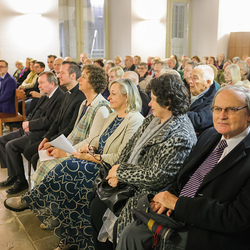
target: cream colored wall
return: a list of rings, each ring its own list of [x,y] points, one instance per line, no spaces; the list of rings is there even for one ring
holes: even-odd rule
[[[26,57],[28,56],[41,61],[47,64],[47,54],[54,54],[59,55],[59,39],[58,16],[58,0],[5,0],[1,0],[0,15],[0,32],[1,36],[0,41],[0,58],[6,60],[9,64],[9,71],[12,75],[15,70],[15,61],[19,59],[25,61]]]

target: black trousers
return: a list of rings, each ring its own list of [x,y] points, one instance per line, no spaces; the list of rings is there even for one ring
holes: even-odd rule
[[[108,207],[107,207],[105,203],[104,203],[97,197],[96,197],[91,201],[90,206],[90,210],[92,229],[94,242],[95,246],[95,250],[112,250],[113,248],[113,244],[109,241],[108,240],[104,243],[99,241],[98,240],[97,238],[100,230],[103,224],[102,222],[102,218],[104,214]]]
[[[39,140],[39,141],[32,144],[26,147],[25,148],[23,152],[24,157],[31,163],[34,169],[35,170],[36,170],[37,164],[38,158],[39,160],[38,147],[42,140]]]
[[[29,145],[33,142],[31,137],[20,128],[19,130],[10,133],[6,135],[0,137],[0,157],[1,167],[4,168],[8,168],[8,175],[11,176],[24,176],[24,170],[23,161],[21,153],[23,153],[25,147]]]

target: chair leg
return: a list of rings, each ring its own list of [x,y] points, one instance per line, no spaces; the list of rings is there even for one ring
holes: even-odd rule
[[[3,123],[1,121],[0,126],[0,136],[4,135],[3,134]]]
[[[30,177],[31,173],[31,164],[28,160],[28,177]]]

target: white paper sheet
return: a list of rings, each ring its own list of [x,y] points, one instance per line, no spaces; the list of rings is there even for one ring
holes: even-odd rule
[[[38,152],[39,154],[39,158],[41,162],[43,161],[52,160],[55,158],[52,156],[48,156],[46,152],[48,150],[40,150]]]
[[[57,148],[72,154],[74,152],[78,152],[75,149],[63,134],[62,135],[58,137],[49,143],[53,146]]]

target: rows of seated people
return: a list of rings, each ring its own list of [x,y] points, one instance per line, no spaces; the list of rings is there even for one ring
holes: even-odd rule
[[[15,196],[4,201],[5,208],[19,212],[30,208],[41,221],[42,229],[50,229],[59,239],[58,249],[151,249],[159,236],[149,227],[138,227],[132,212],[141,198],[149,194],[157,195],[151,202],[152,210],[159,213],[169,210],[166,216],[174,216],[174,209],[180,219],[188,225],[185,229],[191,236],[191,241],[185,240],[186,249],[228,249],[236,244],[239,249],[247,249],[250,227],[249,215],[237,229],[242,232],[240,236],[226,228],[238,223],[230,221],[230,216],[216,225],[204,219],[209,214],[223,217],[228,211],[224,204],[241,207],[238,212],[231,212],[233,216],[243,217],[249,206],[248,200],[233,204],[249,181],[249,171],[244,170],[249,162],[249,150],[236,163],[232,160],[243,151],[237,151],[238,144],[246,145],[249,130],[250,114],[250,89],[249,75],[250,57],[227,60],[223,54],[216,60],[214,56],[200,58],[183,56],[180,63],[175,55],[162,61],[159,57],[149,57],[147,62],[142,62],[140,56],[127,56],[123,59],[119,56],[107,61],[102,59],[90,60],[85,52],[80,54],[80,63],[73,62],[69,57],[63,59],[49,54],[47,64],[50,71],[45,71],[45,63],[27,57],[25,68],[21,59],[16,62],[16,71],[12,77],[8,72],[8,62],[0,59],[0,113],[14,113],[14,95],[16,87],[26,93],[25,105],[27,114],[26,121],[15,125],[19,129],[0,137],[0,158],[1,168],[8,168],[8,179],[0,181],[0,187],[7,187],[6,192]],[[93,190],[92,186],[104,163],[110,169],[106,179],[111,187],[119,187],[119,183],[133,184],[136,188],[134,193],[126,202],[119,214],[112,212]],[[199,169],[222,139],[226,140],[229,146],[227,151],[221,155],[209,170],[216,173],[217,161],[226,161],[232,165],[228,174],[211,184],[212,191],[204,191],[205,201],[200,198],[203,194],[199,189],[209,172]],[[29,184],[25,176],[22,154],[30,162],[35,171],[33,175],[34,188],[28,191]],[[52,145],[52,141],[63,134],[73,146],[73,153]],[[180,214],[186,213],[179,203],[198,214],[203,205],[210,210],[201,214],[200,221]],[[175,186],[186,166],[191,164],[194,169],[186,172],[185,182]],[[226,185],[218,195],[214,193],[218,183],[222,184],[226,177],[231,186]],[[196,169],[200,171],[199,184],[189,184],[188,179],[196,175]],[[157,247],[169,249],[163,235]],[[204,240],[197,244],[193,242],[193,233],[200,236]],[[245,177],[241,184],[233,185],[233,178],[238,179]],[[231,196],[225,195],[226,190],[235,190]],[[241,165],[241,171],[238,177],[235,167]],[[174,238],[171,244],[179,245],[179,241]],[[231,142],[230,138],[236,138],[237,142]],[[177,189],[177,193],[171,192],[173,187]],[[203,149],[203,145],[208,145],[208,149]],[[168,186],[168,191],[160,192]],[[216,135],[216,140],[209,142]],[[132,232],[139,237],[134,238]],[[235,241],[231,242],[232,234]],[[197,154],[202,156],[196,159]],[[214,207],[209,206],[214,202]],[[186,190],[192,192],[192,196]]]

